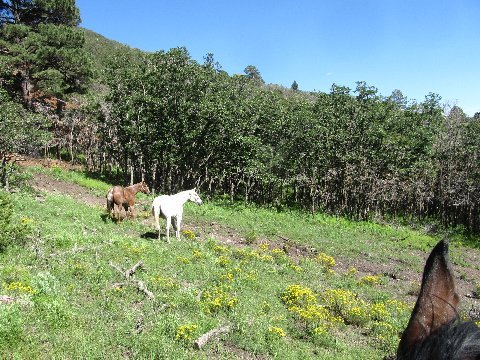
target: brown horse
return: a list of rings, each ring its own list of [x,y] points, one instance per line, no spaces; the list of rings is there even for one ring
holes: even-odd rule
[[[121,216],[121,212],[122,206],[125,210],[125,216],[127,219],[129,210],[130,210],[131,217],[132,221],[134,218],[134,214],[135,194],[140,191],[148,195],[150,192],[148,185],[144,181],[127,187],[115,186],[108,191],[107,196],[107,210],[109,214],[113,215],[114,211],[115,203],[117,206],[118,222],[119,224]]]

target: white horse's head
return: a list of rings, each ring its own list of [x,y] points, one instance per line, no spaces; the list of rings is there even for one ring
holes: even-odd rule
[[[189,199],[190,201],[194,202],[198,205],[201,205],[202,203],[202,201],[198,194],[197,195],[196,188],[193,189],[188,191]]]

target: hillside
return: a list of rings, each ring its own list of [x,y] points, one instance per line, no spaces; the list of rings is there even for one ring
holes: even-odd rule
[[[142,358],[168,355],[174,358],[223,358],[266,359],[280,357],[290,358],[355,359],[379,359],[393,354],[416,297],[424,261],[436,238],[405,228],[353,222],[323,215],[314,216],[290,211],[280,212],[205,198],[202,207],[187,203],[181,242],[174,240],[167,246],[164,235],[158,242],[149,209],[153,196],[139,196],[135,221],[123,221],[119,226],[105,214],[105,194],[110,185],[69,170],[69,165],[59,162],[49,163],[44,167],[33,161],[26,169],[32,189],[10,195],[19,222],[31,227],[33,235],[25,246],[7,248],[0,256],[1,300],[0,334],[5,340],[0,346],[1,357],[49,358],[69,355],[73,358]],[[451,253],[462,303],[462,314],[474,314],[480,303],[471,295],[480,276],[478,264],[479,250],[465,246],[453,238]],[[218,340],[212,339],[199,351],[192,345],[202,334],[222,326],[230,327]],[[337,313],[309,314],[304,301],[315,296],[315,306],[339,306]],[[126,270],[131,270],[131,280],[123,275]]]
[[[106,69],[110,60],[110,58],[116,54],[126,54],[128,53],[133,55],[142,53],[142,51],[106,38],[99,34],[87,29],[82,29],[85,36],[85,43],[84,48],[90,56],[93,61],[93,66],[96,72],[100,72]]]

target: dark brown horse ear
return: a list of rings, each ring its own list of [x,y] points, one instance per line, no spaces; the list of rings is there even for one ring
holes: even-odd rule
[[[424,271],[420,293],[410,319],[407,327],[402,336],[397,353],[397,358],[403,358],[402,354],[407,354],[415,344],[420,343],[432,333],[442,326],[457,318],[457,309],[459,302],[459,297],[455,289],[455,285],[453,276],[448,259],[448,241],[442,240],[435,246],[427,260]]]

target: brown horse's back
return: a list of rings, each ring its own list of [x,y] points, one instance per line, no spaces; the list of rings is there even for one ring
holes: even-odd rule
[[[111,189],[112,193],[112,199],[115,204],[119,206],[124,205],[124,204],[128,205],[129,197],[127,193],[122,186],[115,186]]]

